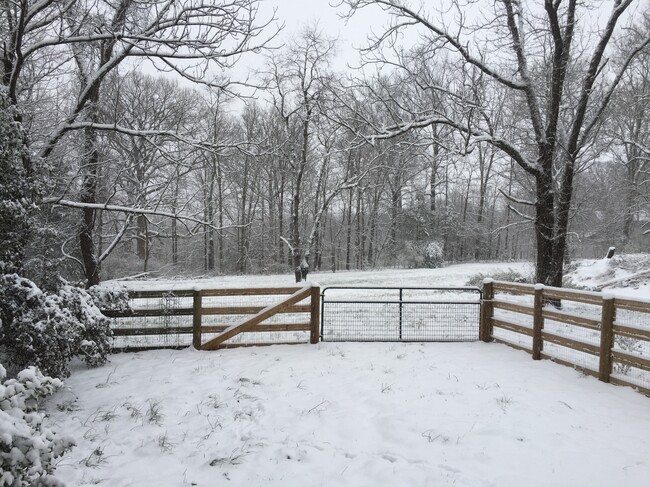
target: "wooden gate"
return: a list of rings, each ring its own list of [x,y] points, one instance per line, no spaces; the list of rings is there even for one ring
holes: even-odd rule
[[[153,290],[135,291],[129,292],[129,305],[127,309],[103,309],[102,313],[112,319],[113,350],[129,351],[150,350],[160,348],[184,348],[192,344],[196,349],[211,350],[244,346],[281,344],[318,343],[320,331],[320,287],[308,287],[266,288],[194,289]]]
[[[310,344],[318,343],[319,339],[320,319],[319,309],[320,297],[320,287],[307,286],[302,288],[254,288],[242,289],[198,290],[194,291],[193,334],[193,345],[198,350],[212,350],[245,346],[255,346],[273,344],[278,342],[228,342],[238,335],[248,333],[265,333],[295,331],[310,331]],[[263,307],[248,307],[244,309],[232,308],[217,308],[203,307],[203,298],[221,296],[285,295],[291,292],[290,296],[276,303]],[[206,315],[252,313],[256,313],[251,316],[228,326],[204,326],[202,317]],[[303,314],[308,312],[310,317],[309,322],[288,323],[268,322],[273,317],[280,314]],[[308,299],[308,304],[297,304]],[[207,341],[203,340],[208,335]]]

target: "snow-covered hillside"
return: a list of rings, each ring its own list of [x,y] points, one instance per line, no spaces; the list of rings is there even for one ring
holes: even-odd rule
[[[643,299],[650,299],[650,254],[624,254],[615,256],[611,259],[581,260],[571,265],[567,277],[576,284],[595,290],[605,290],[610,291],[617,295]]]

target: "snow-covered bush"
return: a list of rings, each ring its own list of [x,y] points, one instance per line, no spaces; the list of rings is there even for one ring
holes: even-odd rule
[[[87,290],[97,307],[101,309],[106,310],[126,312],[131,311],[128,290],[125,286],[108,288],[100,286],[94,286]]]
[[[424,265],[428,268],[436,268],[441,266],[443,262],[443,243],[436,241],[431,241],[425,245],[423,249],[424,257]]]
[[[437,241],[426,242],[410,241],[406,241],[398,256],[398,262],[403,266],[410,268],[436,268],[443,264],[443,245]]]
[[[20,372],[15,379],[6,380],[6,369],[0,364],[0,487],[59,486],[64,485],[51,475],[54,469],[54,461],[74,446],[74,442],[69,438],[58,435],[49,428],[43,425],[43,414],[38,411],[38,405],[40,400],[54,393],[62,384],[60,380],[44,376],[36,367],[30,367]]]
[[[47,374],[57,377],[65,377],[69,375],[69,361],[76,356],[83,357],[88,365],[96,365],[104,363],[109,349],[110,321],[102,315],[87,291],[66,285],[61,286],[57,293],[44,293],[31,281],[14,274],[0,275],[0,352],[7,363],[12,367],[18,369],[30,365],[37,366]]]

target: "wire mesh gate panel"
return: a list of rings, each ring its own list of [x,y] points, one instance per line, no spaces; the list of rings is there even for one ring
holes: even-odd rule
[[[323,290],[321,305],[321,340],[326,341],[410,341],[414,342],[435,341],[475,341],[479,339],[479,333],[481,290],[477,288],[426,288],[404,287],[397,288],[375,287],[328,287]]]

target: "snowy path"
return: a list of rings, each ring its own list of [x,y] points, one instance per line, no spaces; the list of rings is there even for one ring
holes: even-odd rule
[[[606,486],[647,487],[650,477],[650,399],[625,388],[604,384],[547,361],[533,362],[528,355],[497,344],[381,344],[377,343],[282,346],[214,352],[162,351],[113,356],[109,365],[95,370],[77,369],[67,383],[69,390],[58,394],[49,405],[59,430],[78,438],[78,446],[59,464],[58,475],[70,485],[147,486],[446,486]]]

